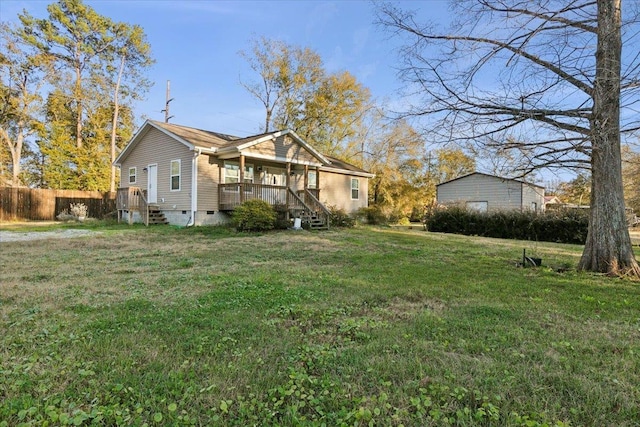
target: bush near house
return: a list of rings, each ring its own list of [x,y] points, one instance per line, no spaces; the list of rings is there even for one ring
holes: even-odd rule
[[[264,231],[274,229],[277,217],[275,210],[270,204],[265,201],[256,199],[252,199],[244,202],[232,213],[232,224],[240,231]]]
[[[415,216],[413,212],[409,217],[399,210],[391,207],[376,205],[372,205],[365,208],[361,208],[358,212],[358,217],[368,224],[373,225],[405,224],[409,224],[412,221],[420,221],[420,215]]]
[[[342,227],[349,228],[354,227],[356,222],[355,218],[349,215],[344,209],[338,208],[334,206],[328,206],[330,214],[330,223],[332,227]]]
[[[468,210],[463,207],[456,206],[452,207],[440,207],[429,211],[425,218],[426,229],[430,231],[499,238],[584,244],[586,238],[588,226],[588,215],[586,211],[575,209],[558,210],[541,214],[532,212],[502,211],[488,213]]]

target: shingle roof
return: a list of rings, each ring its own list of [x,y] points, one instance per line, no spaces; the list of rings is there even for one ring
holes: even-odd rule
[[[194,128],[156,121],[149,121],[154,124],[198,147],[207,148],[213,148],[211,147],[221,148],[240,140],[244,140],[245,138]]]
[[[356,166],[336,158],[331,156],[326,156],[331,162],[330,168],[331,167],[333,167],[339,169],[343,169],[349,171],[363,173],[369,173],[369,172]]]
[[[271,135],[281,134],[283,131],[275,131],[253,135],[245,137],[241,137],[195,128],[151,120],[147,121],[154,126],[174,135],[185,142],[190,144],[196,147],[208,149],[227,149],[241,146]],[[334,169],[339,169],[351,172],[365,174],[370,174],[370,173],[358,167],[336,158],[324,155],[320,153],[303,141],[293,132],[286,130],[285,132],[290,133],[318,157],[322,162],[329,161],[325,166]]]
[[[540,188],[544,188],[543,186],[533,183],[522,180],[497,176],[480,172],[472,172],[452,179],[441,183],[436,185],[436,187],[455,181],[463,179],[472,176],[476,175],[480,175],[499,179],[504,181],[508,181],[517,182],[523,184]]]

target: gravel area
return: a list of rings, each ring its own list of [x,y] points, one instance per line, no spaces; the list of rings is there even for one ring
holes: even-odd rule
[[[37,232],[24,232],[4,231],[0,230],[0,243],[19,241],[29,241],[45,239],[73,238],[101,234],[101,232],[91,231],[92,230],[69,229],[64,230],[47,231]]]

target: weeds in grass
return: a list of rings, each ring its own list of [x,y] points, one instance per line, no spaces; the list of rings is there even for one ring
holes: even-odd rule
[[[0,261],[4,267],[0,297],[0,426],[26,425],[355,425],[561,426],[572,425],[638,425],[639,413],[640,291],[632,282],[552,268],[524,269],[514,267],[521,254],[521,242],[367,228],[323,233],[292,232],[240,235],[226,228],[112,227],[91,238],[52,241],[3,243]],[[581,252],[578,246],[542,244],[536,250],[552,265],[574,265]]]

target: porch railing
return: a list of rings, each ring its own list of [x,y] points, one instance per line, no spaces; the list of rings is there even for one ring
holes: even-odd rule
[[[145,191],[137,187],[129,187],[125,188],[120,188],[117,190],[116,205],[118,212],[118,221],[120,221],[122,213],[125,210],[129,212],[128,218],[130,225],[133,221],[133,212],[138,210],[145,225],[148,226],[149,222],[149,205],[146,198]]]
[[[287,186],[279,186],[248,183],[228,183],[226,184],[219,184],[219,204],[221,210],[232,210],[239,206],[242,202],[253,199],[258,199],[266,201],[271,205],[287,205]]]
[[[296,215],[302,214],[310,217],[314,216],[323,220],[324,224],[328,226],[330,219],[330,212],[318,199],[319,190],[315,189],[295,191],[285,186],[281,186],[247,183],[228,183],[224,184],[219,184],[219,202],[220,210],[227,211],[233,210],[239,206],[245,201],[255,199],[263,200],[274,206],[282,206]]]

